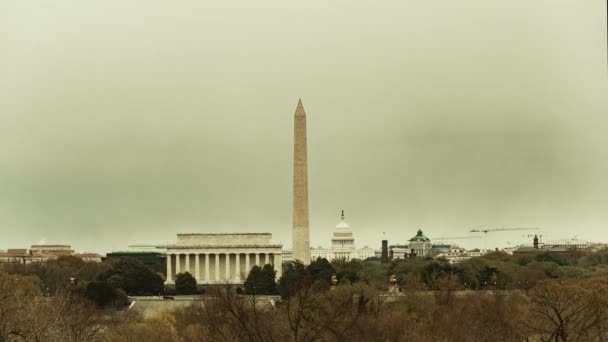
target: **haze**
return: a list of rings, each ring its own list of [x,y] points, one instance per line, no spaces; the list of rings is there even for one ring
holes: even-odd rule
[[[469,235],[468,230],[478,226],[541,227],[545,239],[577,237],[593,241],[608,241],[608,117],[605,1],[537,0],[384,1],[226,2],[92,1],[0,1],[0,248],[26,248],[35,242],[68,243],[80,251],[106,252],[137,244],[174,242],[177,232],[272,232],[275,241],[291,246],[291,192],[293,113],[301,96],[308,116],[311,245],[327,245],[342,208],[354,231],[357,245],[377,247],[384,236],[392,243],[404,242],[421,227],[428,237]],[[488,234],[487,247],[529,242],[525,232]],[[479,240],[460,242],[465,247],[481,247]]]

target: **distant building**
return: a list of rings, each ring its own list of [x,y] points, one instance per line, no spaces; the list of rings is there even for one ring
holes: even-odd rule
[[[573,252],[590,251],[591,249],[589,243],[585,241],[576,239],[566,239],[550,241],[543,243],[539,243],[538,235],[537,237],[535,234],[532,246],[520,246],[514,249],[511,253],[515,256],[521,256],[532,255],[540,253],[569,254]]]
[[[456,263],[467,260],[473,257],[477,257],[481,256],[485,254],[485,252],[478,249],[475,249],[467,251],[465,249],[454,246],[451,246],[449,249],[437,255],[436,254],[436,258],[443,258],[452,263]]]
[[[389,253],[388,251],[389,256],[391,254],[393,255],[393,259],[407,259],[411,253],[411,248],[410,250],[409,245],[391,245],[388,247]]]
[[[342,211],[341,221],[336,226],[332,236],[330,248],[319,247],[310,249],[311,260],[315,260],[319,258],[326,258],[328,261],[339,260],[349,261],[355,259],[367,259],[375,256],[375,250],[366,246],[362,248],[357,249],[355,245],[355,239],[349,224],[348,225],[345,221],[344,211]],[[283,261],[292,261],[293,259],[291,250],[283,250]]]
[[[545,250],[546,249],[563,248],[573,250],[585,250],[589,248],[589,242],[585,241],[574,238],[572,239],[564,239],[545,242],[542,245],[541,249]]]
[[[409,245],[410,251],[414,251],[418,257],[433,256],[433,246],[429,238],[424,235],[421,229],[419,229],[414,237],[409,240]]]
[[[268,233],[229,233],[227,234],[178,234],[176,244],[166,246],[166,284],[173,285],[177,274],[188,272],[194,276],[199,284],[242,284],[253,266],[263,266],[270,263],[276,271],[277,279],[282,273],[282,245],[271,243],[272,235]]]
[[[419,229],[416,235],[409,240],[407,244],[389,245],[389,253],[392,253],[394,259],[409,258],[412,253],[417,257],[436,256],[452,246],[443,244],[437,245],[433,245],[430,239],[424,235],[422,230]]]
[[[44,261],[56,259],[61,256],[72,256],[80,258],[85,261],[98,262],[102,261],[101,255],[94,253],[77,253],[72,249],[70,245],[33,245],[28,249],[9,249],[5,251],[0,251],[0,262],[13,262],[25,264],[28,264],[36,262],[44,262]]]
[[[468,259],[474,256],[479,256],[484,254],[484,252],[477,250],[466,251],[465,249],[456,245],[439,243],[440,244],[433,244],[430,238],[426,237],[421,229],[419,229],[414,237],[413,237],[405,244],[388,245],[388,255],[392,256],[392,259],[407,259],[419,257],[431,257],[447,259],[450,263],[454,263]],[[382,259],[382,250],[375,250],[375,256]]]
[[[74,254],[74,250],[72,249],[70,245],[48,245],[31,245],[30,249],[32,253],[37,253],[53,255],[58,255],[56,256],[65,255],[70,255]]]
[[[283,263],[287,262],[291,262],[294,261],[293,258],[293,254],[291,249],[283,249],[282,252],[282,261]]]
[[[8,263],[6,262],[17,263],[28,264],[34,262],[30,253],[27,249],[8,249],[4,251],[0,251],[0,263]]]

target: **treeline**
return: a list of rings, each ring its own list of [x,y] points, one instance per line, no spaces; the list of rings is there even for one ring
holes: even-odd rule
[[[122,259],[104,263],[92,262],[86,262],[79,258],[71,256],[62,256],[57,259],[44,262],[27,264],[9,263],[0,264],[0,273],[16,276],[24,282],[36,288],[40,295],[51,298],[58,294],[70,293],[71,297],[78,296],[83,297],[95,303],[100,308],[114,308],[118,309],[129,304],[127,295],[158,295],[164,293],[164,280],[161,274],[156,273],[152,269],[140,262],[132,259]]]
[[[400,290],[439,290],[445,288],[456,290],[530,290],[541,280],[559,279],[563,280],[576,279],[588,279],[598,274],[608,271],[608,248],[594,253],[573,252],[561,254],[545,253],[541,252],[522,256],[514,256],[501,252],[492,253],[453,264],[442,258],[435,259],[430,257],[410,259],[396,259],[384,265],[378,259],[372,258],[366,260],[338,261],[330,263],[323,259],[318,259],[306,267],[298,263],[286,265],[278,288],[284,298],[291,285],[307,277],[329,284],[332,275],[336,275],[339,283],[354,283],[363,282],[381,289],[386,289],[389,277],[395,275]]]
[[[203,303],[145,319],[127,308],[127,295],[157,295],[164,292],[162,276],[140,263],[129,259],[106,263],[89,263],[73,257],[65,257],[39,264],[0,264],[0,341],[318,341],[608,341],[608,250],[594,253],[557,255],[542,253],[517,257],[496,253],[454,264],[441,259],[423,258],[399,260],[384,264],[374,259],[331,263],[321,258],[306,266],[300,263],[285,263],[283,274],[275,284],[275,271],[269,266],[254,268],[242,287],[207,287]],[[182,291],[201,292],[190,274],[179,275]],[[395,274],[401,295],[387,295],[388,277]],[[276,302],[263,294],[280,294],[283,299]],[[338,284],[331,281],[334,274]]]
[[[364,283],[344,284],[329,288],[318,282],[306,282],[299,284],[289,297],[273,307],[268,301],[255,296],[237,296],[232,288],[214,288],[202,305],[195,304],[187,308],[165,313],[149,319],[131,318],[108,330],[110,340],[119,341],[121,336],[131,336],[131,341],[157,340],[162,341],[357,341],[464,341],[605,341],[608,337],[608,275],[597,275],[584,281],[569,280],[561,281],[543,280],[527,296],[521,291],[467,291],[459,294],[447,290],[429,291],[410,291],[402,296],[386,297],[375,288]]]
[[[44,297],[35,283],[28,278],[0,273],[0,341],[128,341],[132,342],[159,341],[193,342],[200,341],[395,341],[605,341],[608,337],[608,274],[596,274],[585,280],[542,280],[526,295],[521,291],[470,291],[456,292],[445,289],[434,291],[407,291],[404,295],[388,297],[374,287],[361,282],[328,287],[317,281],[299,283],[291,292],[287,299],[275,303],[255,295],[237,295],[233,287],[215,287],[210,289],[203,302],[196,302],[185,308],[159,313],[154,317],[143,318],[134,311],[125,310],[112,312],[102,311],[75,291],[59,290],[54,296]]]

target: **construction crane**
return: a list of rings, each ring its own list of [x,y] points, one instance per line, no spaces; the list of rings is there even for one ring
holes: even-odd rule
[[[430,238],[430,240],[455,240],[474,239],[479,239],[482,237],[473,235],[474,236],[469,236],[451,237],[446,237],[434,238]]]
[[[536,227],[514,227],[516,228],[500,227],[502,228],[497,228],[491,229],[493,228],[477,229],[471,229],[470,232],[477,233],[483,233],[484,239],[484,249],[487,249],[487,242],[485,238],[489,232],[513,231],[532,230],[540,230],[540,228]]]
[[[489,232],[508,231],[528,230],[540,230],[540,228],[536,227],[513,228],[508,228],[502,227],[503,228],[487,229],[473,229],[469,231],[471,232],[482,233],[486,234]]]

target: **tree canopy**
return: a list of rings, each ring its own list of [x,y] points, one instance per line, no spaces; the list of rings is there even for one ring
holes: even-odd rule
[[[256,265],[251,270],[244,284],[245,294],[265,295],[272,295],[277,294],[277,286],[275,280],[276,272],[271,265],[266,264],[263,268]]]
[[[99,274],[96,280],[106,282],[113,287],[123,289],[129,295],[157,295],[163,293],[164,289],[164,283],[163,278],[149,267],[139,261],[132,259],[121,259],[112,264],[111,268],[106,271]]]
[[[196,279],[188,272],[184,273],[180,273],[176,275],[175,282],[175,289],[177,294],[184,295],[198,294],[197,288],[197,284]]]

